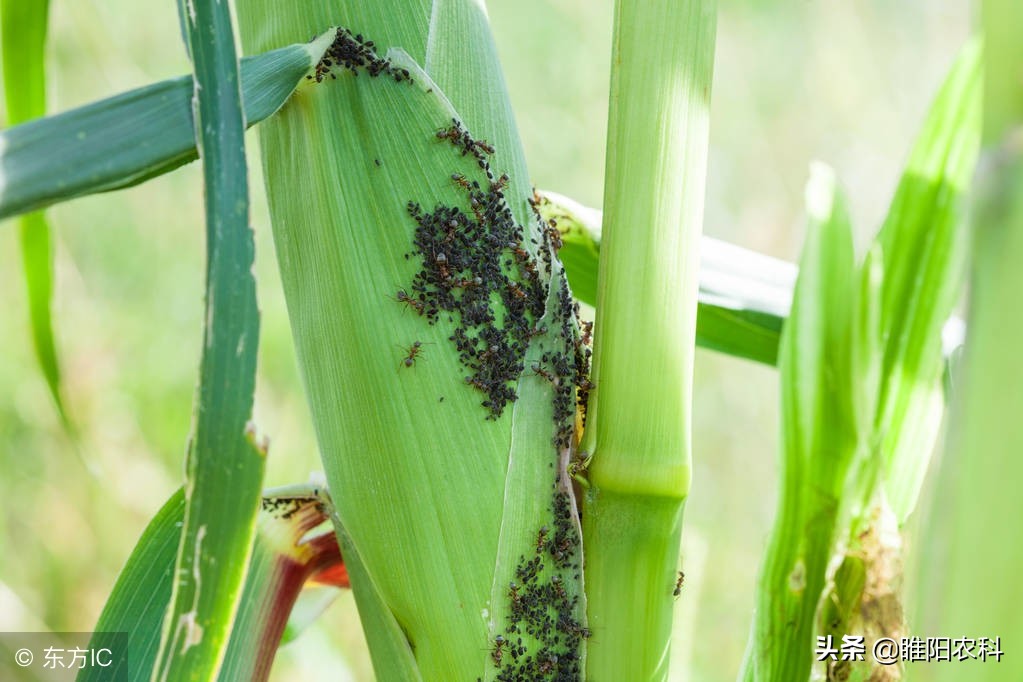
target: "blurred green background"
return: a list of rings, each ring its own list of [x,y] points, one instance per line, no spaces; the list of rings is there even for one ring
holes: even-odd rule
[[[194,165],[131,190],[76,201],[50,210],[56,245],[55,317],[68,402],[82,437],[77,453],[59,425],[31,348],[16,232],[9,223],[0,228],[0,494],[0,631],[90,629],[143,526],[180,483],[200,342],[204,257],[200,170]],[[718,28],[705,232],[778,257],[796,260],[802,235],[802,188],[811,159],[833,164],[847,193],[861,242],[879,226],[922,114],[972,25],[967,1],[808,0],[796,3],[721,0]],[[754,580],[774,510],[778,383],[773,369],[700,351],[696,367],[693,482],[683,547],[686,584],[680,604],[683,646],[694,681],[734,680],[750,625]],[[492,0],[488,5],[534,182],[598,207],[602,193],[612,0]],[[145,3],[122,0],[51,0],[49,55],[49,111],[54,112],[187,71],[173,0]],[[261,186],[256,141],[250,136],[262,341],[254,421],[271,439],[267,486],[302,481],[319,468],[312,428],[298,377]],[[350,595],[343,595],[312,629],[280,652],[275,679],[370,679],[371,673]]]

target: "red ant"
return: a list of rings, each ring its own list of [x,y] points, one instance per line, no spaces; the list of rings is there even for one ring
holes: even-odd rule
[[[500,667],[503,654],[503,647],[508,641],[500,634],[495,637],[494,643],[494,647],[491,651],[491,656],[494,663],[495,667]]]
[[[403,305],[407,308],[411,307],[420,315],[422,315],[424,311],[422,302],[413,298],[403,289],[398,289],[395,300]]]
[[[549,331],[546,325],[538,325],[527,331],[526,335],[529,338],[531,338],[545,334]]]
[[[549,528],[547,525],[543,525],[539,531],[537,537],[536,547],[536,551],[538,554],[542,553],[546,540],[546,538],[549,532]]]
[[[462,174],[455,173],[450,176],[453,182],[462,188],[466,190],[472,190],[472,186],[469,180]]]
[[[520,243],[516,242],[509,242],[509,247],[513,252],[518,260],[521,262],[525,262],[529,260],[530,256],[529,252],[522,248]]]
[[[540,376],[552,383],[555,383],[556,379],[556,376],[546,370],[541,363],[532,363],[531,368],[536,376]]]
[[[473,288],[482,285],[482,278],[481,277],[465,278],[451,282],[451,288]]]
[[[491,192],[499,192],[503,190],[507,185],[509,181],[509,178],[507,174],[502,174],[499,178],[491,183]]]
[[[480,379],[469,376],[465,377],[465,383],[473,387],[482,392],[487,393],[487,387],[485,383]]]
[[[551,244],[555,252],[559,251],[563,245],[562,235],[561,231],[557,229],[555,219],[550,219],[547,229],[547,234]]]
[[[450,271],[447,266],[448,259],[445,253],[441,252],[434,256],[434,261],[437,267],[441,279],[446,281],[451,279]]]
[[[584,345],[590,345],[592,337],[593,325],[593,321],[586,321],[581,324],[583,332],[581,340]]]
[[[403,365],[408,368],[415,367],[417,357],[422,353],[422,342],[417,340],[410,346],[406,349],[407,355],[402,361]]]

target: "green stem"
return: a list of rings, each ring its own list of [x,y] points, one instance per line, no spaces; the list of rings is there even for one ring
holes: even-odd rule
[[[623,0],[616,3],[604,218],[604,247],[601,251],[593,380],[595,385],[582,449],[593,455],[583,513],[588,613],[592,634],[588,680],[665,679],[682,517],[690,480],[690,402],[696,314],[698,257],[705,184],[709,105],[716,17],[715,3],[690,0],[669,3]]]

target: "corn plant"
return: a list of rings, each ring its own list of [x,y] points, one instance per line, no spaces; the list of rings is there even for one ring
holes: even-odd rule
[[[815,163],[806,190],[807,237],[798,268],[702,236],[717,8],[711,0],[618,0],[615,4],[604,211],[532,187],[483,3],[467,0],[348,2],[189,1],[177,7],[192,73],[48,117],[42,93],[47,2],[1,2],[8,129],[0,133],[0,216],[18,219],[36,353],[62,424],[73,435],[51,323],[52,254],[43,210],[54,203],[141,183],[198,159],[203,171],[207,266],[201,360],[181,488],[152,519],[108,597],[92,641],[97,647],[126,631],[129,652],[113,672],[127,679],[265,680],[304,587],[316,583],[352,589],[376,674],[380,680],[664,680],[687,673],[669,669],[675,602],[687,593],[679,550],[692,468],[692,381],[696,345],[778,367],[782,421],[778,511],[764,557],[742,680],[877,679],[894,669],[819,654],[822,639],[860,633],[865,645],[905,634],[901,533],[917,506],[954,368],[941,341],[961,291],[969,237],[963,211],[981,140],[981,79],[1019,62],[996,17],[1014,12],[993,2],[984,27],[997,36],[998,60],[985,62],[979,37],[964,47],[928,113],[884,222],[864,256],[856,255],[850,214],[834,171]],[[251,421],[259,339],[244,129],[255,124],[283,290],[324,474],[310,482],[263,489],[268,446]],[[969,343],[992,342],[987,284],[976,291],[966,358],[973,371],[963,402],[999,373]],[[1019,118],[1017,93],[994,89],[994,112],[982,127],[994,137]],[[963,442],[977,443],[1002,428],[961,409]],[[1012,181],[1000,181],[984,216],[1012,215]],[[984,611],[954,600],[952,612],[984,628]],[[79,679],[108,679],[111,670],[89,668]],[[595,306],[595,322],[582,317],[579,302]]]

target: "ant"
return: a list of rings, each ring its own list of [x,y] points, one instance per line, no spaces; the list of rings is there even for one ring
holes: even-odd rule
[[[555,252],[559,251],[563,245],[562,233],[556,226],[556,221],[552,219],[548,222],[548,226],[546,229],[548,238]]]
[[[593,322],[591,321],[586,321],[581,323],[583,333],[581,339],[583,345],[590,345],[592,340]]]
[[[522,248],[519,242],[512,241],[508,243],[508,247],[513,251],[517,260],[521,262],[525,262],[529,260],[530,256],[529,252]]]
[[[521,598],[518,592],[519,586],[513,581],[509,583],[509,596],[514,606],[518,604]]]
[[[451,285],[452,288],[472,288],[483,285],[482,278],[477,276],[472,278],[464,278],[454,281]]]
[[[448,260],[446,255],[443,251],[434,255],[433,259],[439,274],[442,280],[446,281],[451,279],[451,275],[447,266]]]
[[[495,667],[500,667],[503,655],[503,648],[508,641],[501,635],[499,633],[494,640],[494,647],[491,651],[491,657],[494,662]]]
[[[531,338],[545,334],[549,331],[547,325],[538,325],[526,331],[527,338]]]
[[[558,662],[558,656],[552,653],[539,660],[537,669],[540,674],[547,675],[553,672]]]
[[[408,368],[415,367],[417,357],[422,353],[422,342],[417,340],[410,346],[406,349],[404,349],[407,355],[402,361],[403,365]]]
[[[552,384],[556,382],[556,376],[546,370],[542,364],[537,362],[538,363],[532,363],[531,368],[535,375],[543,377]]]
[[[549,533],[549,527],[546,525],[542,526],[537,535],[536,548],[536,554],[542,554],[543,550],[546,540],[546,538]]]
[[[501,176],[491,183],[491,191],[496,193],[502,191],[507,185],[510,179],[507,174],[502,174]]]
[[[422,315],[424,311],[422,302],[412,297],[403,289],[399,289],[396,294],[395,300],[403,305],[407,308],[411,307],[420,315]]]
[[[456,184],[467,191],[471,191],[473,188],[473,186],[467,178],[462,174],[456,173],[451,175],[451,180]]]
[[[678,577],[673,591],[673,595],[676,600],[680,596],[685,576],[684,572],[680,570],[678,573]]]

